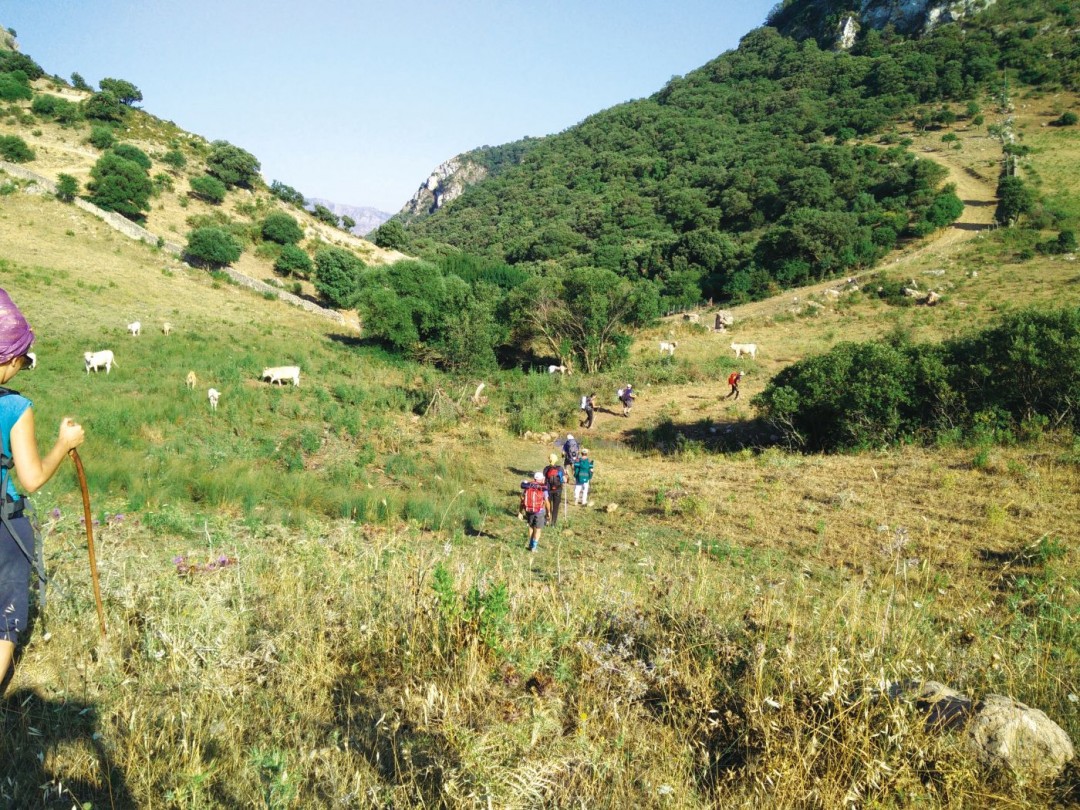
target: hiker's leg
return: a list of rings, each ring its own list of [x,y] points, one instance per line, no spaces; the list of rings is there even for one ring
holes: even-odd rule
[[[581,485],[582,491],[582,496],[581,501],[582,505],[587,505],[589,488],[590,482],[586,482]]]

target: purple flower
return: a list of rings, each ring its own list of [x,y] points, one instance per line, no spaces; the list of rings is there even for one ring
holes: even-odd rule
[[[111,520],[116,523],[124,522],[125,515],[121,513],[112,516]]]
[[[178,555],[172,559],[174,564],[178,565],[182,564],[185,560],[184,555]]]
[[[62,514],[60,509],[58,507],[51,510],[51,517],[55,520],[59,520]]]

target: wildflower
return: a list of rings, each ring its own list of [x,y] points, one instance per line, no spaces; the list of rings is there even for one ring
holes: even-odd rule
[[[124,521],[125,515],[121,513],[113,515],[112,520],[115,523],[120,523]]]
[[[54,507],[51,512],[51,516],[53,520],[59,520],[62,515],[61,511],[58,507]]]

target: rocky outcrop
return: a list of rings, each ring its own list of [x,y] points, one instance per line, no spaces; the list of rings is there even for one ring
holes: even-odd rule
[[[15,38],[10,31],[5,28],[0,28],[0,50],[5,50],[18,51],[19,48]]]
[[[860,19],[863,25],[879,29],[891,24],[898,30],[907,33],[921,33],[932,29],[938,25],[963,19],[981,11],[994,4],[997,0],[862,0],[860,14]]]
[[[782,34],[799,39],[815,38],[824,48],[829,46],[845,50],[853,46],[860,30],[885,28],[890,25],[903,34],[917,36],[927,32],[939,25],[968,18],[994,4],[997,0],[853,0],[797,0],[777,9],[769,17],[768,24],[778,29]]]
[[[458,197],[470,186],[484,179],[488,173],[485,167],[460,155],[445,162],[435,169],[399,213],[406,221],[433,213],[445,204]]]

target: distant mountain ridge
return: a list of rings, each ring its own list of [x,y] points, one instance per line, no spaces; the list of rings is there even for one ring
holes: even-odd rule
[[[391,214],[372,207],[347,205],[320,198],[305,198],[305,203],[312,207],[316,204],[323,205],[336,215],[340,217],[347,216],[351,217],[357,224],[350,231],[357,236],[364,236],[377,228],[392,217]]]

